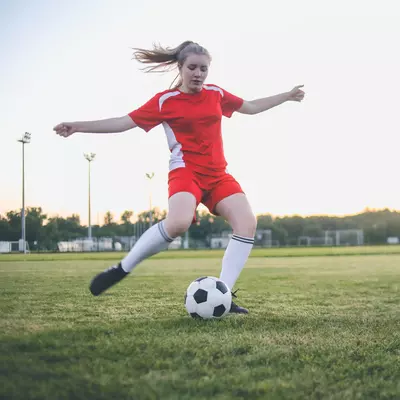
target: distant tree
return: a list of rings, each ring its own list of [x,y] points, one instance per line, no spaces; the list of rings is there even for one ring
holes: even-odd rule
[[[125,210],[122,214],[120,218],[122,223],[125,224],[129,224],[131,223],[131,219],[133,215],[133,211]]]
[[[79,224],[80,226],[80,216],[77,214],[73,214],[69,217],[67,217],[67,220],[71,222],[71,223],[75,223],[77,227]]]
[[[11,233],[11,229],[7,219],[4,217],[0,215],[0,241],[10,241]]]
[[[257,215],[257,229],[263,230],[267,229],[271,229],[274,224],[274,221],[272,215],[268,214]]]
[[[304,225],[304,218],[297,215],[295,215],[290,217],[286,216],[282,218],[279,217],[275,219],[274,223],[279,229],[287,232],[288,238],[294,240],[303,235]]]
[[[302,234],[303,236],[316,237],[322,237],[324,233],[323,232],[321,225],[317,223],[314,221],[307,221],[306,219]]]
[[[133,234],[133,225],[132,223],[133,211],[125,210],[122,214],[120,218],[120,219],[122,223],[119,227],[118,225],[118,230],[115,232],[119,235],[124,236],[132,236]]]
[[[268,229],[272,230],[272,240],[278,240],[282,245],[296,243],[299,236],[323,237],[326,230],[347,229],[362,229],[364,233],[364,239],[366,244],[384,244],[389,236],[400,237],[400,212],[387,209],[378,210],[366,209],[361,213],[343,217],[322,215],[318,216],[304,217],[296,215],[292,216],[274,217],[268,213],[257,216],[257,228],[261,230]],[[73,214],[65,218],[56,215],[48,218],[41,207],[28,207],[25,212],[26,218],[26,236],[31,249],[35,248],[32,243],[38,242],[39,247],[43,249],[55,250],[59,241],[73,240],[73,239],[87,236],[87,227],[81,225],[79,214]],[[103,226],[93,226],[93,235],[97,237],[105,236],[109,237],[131,235],[142,232],[149,227],[149,211],[144,211],[138,214],[135,223],[131,222],[133,211],[126,210],[121,214],[119,224],[114,221],[114,217],[110,210],[106,213]],[[196,223],[190,226],[189,233],[191,238],[200,241],[209,241],[211,235],[219,235],[224,231],[231,230],[229,224],[222,218],[211,215],[207,210],[196,210]],[[21,237],[21,210],[11,210],[0,216],[0,240],[9,241],[18,241]],[[152,211],[154,224],[166,218],[167,211],[154,208]]]
[[[40,242],[44,237],[44,232],[43,227],[45,222],[47,218],[47,214],[43,214],[43,211],[41,207],[28,207],[26,214],[26,239],[29,244],[31,249],[33,249],[37,246],[40,246]],[[36,241],[37,245],[33,245]]]
[[[9,227],[9,241],[16,241],[20,239],[21,237],[21,211],[20,211],[11,210],[6,213],[6,217]]]
[[[67,241],[76,239],[82,237],[86,236],[87,232],[86,227],[80,225],[80,217],[76,213],[71,216],[64,218],[57,215],[49,218],[43,228],[43,237],[39,243],[40,247],[43,247],[50,250],[57,250],[57,243],[61,241]]]
[[[107,211],[104,217],[104,225],[106,225],[106,226],[114,224],[113,220],[114,218],[113,214],[109,211]]]

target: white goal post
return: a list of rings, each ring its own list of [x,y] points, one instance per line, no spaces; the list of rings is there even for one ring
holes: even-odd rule
[[[23,241],[22,239],[18,241],[0,241],[0,253],[7,253],[24,252],[24,248]],[[30,252],[28,242],[25,242],[26,252]]]
[[[364,245],[364,231],[361,229],[346,229],[344,230],[329,230],[324,232],[325,239],[327,242],[330,238],[332,240],[334,245],[338,246],[343,245],[355,245],[360,246]]]

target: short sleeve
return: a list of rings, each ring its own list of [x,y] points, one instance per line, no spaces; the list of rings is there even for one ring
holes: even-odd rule
[[[221,100],[221,104],[222,114],[227,117],[230,118],[234,112],[238,110],[242,105],[244,101],[243,99],[232,94],[223,89],[222,88],[223,95]]]
[[[158,125],[163,121],[159,106],[159,95],[156,95],[143,105],[137,109],[133,111],[128,114],[136,125],[141,128],[147,132],[149,131]]]

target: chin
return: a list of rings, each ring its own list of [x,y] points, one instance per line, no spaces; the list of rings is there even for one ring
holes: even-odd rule
[[[190,86],[190,90],[193,92],[200,92],[202,90],[203,84],[199,85],[194,85]]]

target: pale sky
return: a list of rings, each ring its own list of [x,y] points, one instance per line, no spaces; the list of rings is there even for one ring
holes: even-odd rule
[[[84,151],[97,153],[92,166],[92,221],[96,223],[108,209],[118,217],[126,209],[140,212],[148,208],[150,189],[145,177],[145,172],[156,172],[152,183],[153,205],[167,209],[167,182],[169,151],[163,129],[159,126],[147,134],[138,128],[119,134],[77,134],[67,139],[56,136],[52,129],[58,122],[100,119],[124,115],[141,105],[156,93],[168,88],[174,75],[143,74],[138,63],[132,60],[132,47],[150,47],[154,41],[172,47],[186,40],[195,40],[208,49],[213,58],[208,81],[248,100],[264,97],[287,91],[300,84],[305,84],[306,99],[301,103],[289,103],[255,116],[235,114],[231,119],[223,118],[223,135],[228,168],[245,190],[255,213],[271,213],[275,215],[348,214],[359,212],[366,207],[400,209],[399,161],[400,125],[398,116],[400,85],[400,5],[398,1],[340,0],[335,1],[207,0],[196,2],[169,0],[134,1],[130,0],[78,0],[58,2],[47,0],[0,0],[0,213],[21,207],[21,145],[16,141],[26,131],[32,132],[32,143],[26,146],[26,206],[41,206],[50,215],[79,213],[83,223],[87,222],[87,162],[83,156]]]

